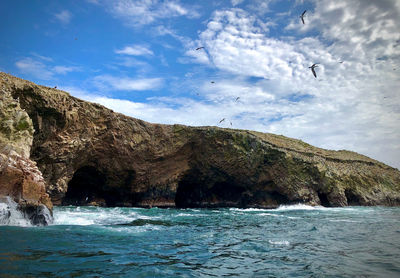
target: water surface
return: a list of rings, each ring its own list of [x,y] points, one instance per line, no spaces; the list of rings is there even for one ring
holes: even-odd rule
[[[400,208],[368,207],[326,208],[314,208],[302,205],[280,207],[276,210],[252,209],[163,209],[72,207],[56,207],[54,211],[55,223],[49,227],[0,226],[0,277],[11,277],[221,277],[225,276],[240,277],[400,277]]]

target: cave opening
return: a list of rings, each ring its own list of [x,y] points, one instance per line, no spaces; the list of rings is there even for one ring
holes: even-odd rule
[[[348,205],[351,206],[355,206],[360,205],[360,200],[358,196],[352,191],[354,190],[347,189],[345,190],[345,194],[347,201]]]
[[[215,174],[216,175],[209,175],[215,177],[215,179],[203,178],[199,173],[199,172],[195,170],[188,174],[179,182],[175,197],[175,203],[176,207],[183,208],[208,207],[221,207],[240,206],[242,205],[245,188],[237,185],[228,177]]]
[[[328,199],[327,194],[321,192],[317,192],[320,202],[320,205],[324,207],[331,207],[330,203]]]
[[[62,201],[62,205],[86,205],[92,202],[96,202],[99,205],[103,206],[107,205],[107,206],[111,205],[112,201],[105,190],[106,182],[106,176],[94,167],[86,166],[79,169],[75,172],[73,177],[68,184],[68,188],[66,193]]]
[[[282,205],[291,204],[291,202],[286,196],[282,194],[277,191],[273,191],[268,193],[271,199],[276,201],[278,205]]]

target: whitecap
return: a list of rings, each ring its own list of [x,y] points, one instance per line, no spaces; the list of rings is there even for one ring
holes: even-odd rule
[[[268,209],[252,208],[240,209],[242,208],[231,208],[228,210],[232,211],[245,212],[262,212],[269,211]]]
[[[301,210],[322,210],[327,208],[320,206],[313,206],[302,204],[298,203],[300,204],[288,205],[281,205],[276,209],[274,210],[279,211],[284,211]]]
[[[25,218],[22,212],[17,209],[18,208],[18,204],[9,197],[8,196],[5,198],[5,202],[0,202],[0,225],[21,226],[32,226],[29,220]]]
[[[287,246],[290,245],[289,241],[285,240],[279,240],[281,241],[277,240],[279,241],[268,240],[269,243],[273,245],[283,245]]]

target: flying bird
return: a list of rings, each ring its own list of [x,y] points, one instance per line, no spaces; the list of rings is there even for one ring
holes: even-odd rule
[[[221,123],[226,120],[224,119],[226,118],[223,118],[223,119],[218,122]]]
[[[216,82],[212,81],[210,82],[213,84]]]
[[[200,47],[196,48],[196,51],[202,49],[204,49],[204,47]]]
[[[316,72],[315,71],[315,67],[319,67],[317,65],[319,64],[314,64],[308,68],[312,69],[311,70],[315,78],[317,78]]]
[[[305,11],[302,13],[300,17],[302,21],[303,25],[304,23],[305,25],[304,16],[307,10],[303,10]]]
[[[237,97],[235,100],[236,101],[237,101],[241,98],[239,97]]]

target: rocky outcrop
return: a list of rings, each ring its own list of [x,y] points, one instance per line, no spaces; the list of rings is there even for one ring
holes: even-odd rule
[[[31,158],[36,162],[46,182],[47,190],[55,204],[84,204],[113,206],[206,207],[258,207],[273,208],[281,204],[300,203],[329,206],[364,205],[400,205],[400,171],[357,153],[346,151],[329,151],[314,147],[301,141],[277,135],[241,130],[225,129],[214,127],[191,127],[179,125],[152,124],[116,113],[100,105],[83,101],[62,91],[34,84],[5,74],[1,74],[1,87],[10,92],[33,121],[35,131],[31,153]]]
[[[48,209],[52,210],[52,204],[48,194],[46,192],[45,182],[35,162],[29,159],[30,150],[32,143],[34,130],[32,122],[28,115],[20,106],[18,100],[12,98],[10,91],[2,85],[0,96],[0,201],[2,208],[0,211],[0,223],[6,224],[10,223],[15,215],[21,213],[31,224],[38,225],[46,225],[51,219],[51,213]],[[8,82],[8,76],[1,76],[3,82]]]

